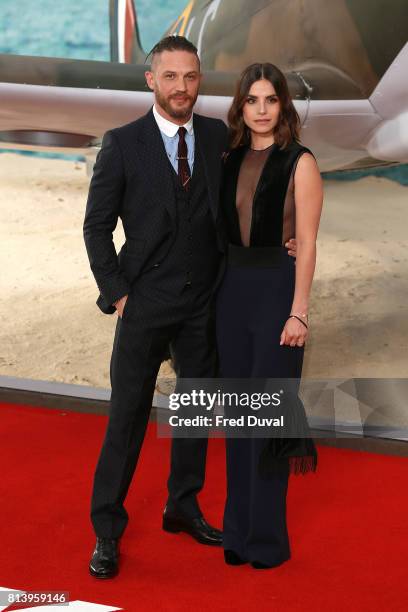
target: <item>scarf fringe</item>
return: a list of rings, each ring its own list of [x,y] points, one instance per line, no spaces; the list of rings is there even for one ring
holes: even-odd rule
[[[301,474],[303,475],[309,472],[316,472],[317,466],[317,453],[315,456],[297,457],[289,457],[289,468],[290,474],[297,475]]]
[[[318,461],[317,451],[314,443],[311,438],[303,439],[281,439],[269,439],[259,458],[258,471],[262,478],[268,478],[275,477],[289,470],[289,474],[297,475],[301,474],[304,475],[310,472],[316,472]]]

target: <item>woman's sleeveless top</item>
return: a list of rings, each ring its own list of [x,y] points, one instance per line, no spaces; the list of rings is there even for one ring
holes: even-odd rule
[[[264,150],[254,150],[247,146],[242,146],[232,150],[225,159],[221,201],[221,205],[228,241],[232,244],[239,246],[262,247],[282,247],[289,238],[295,238],[296,215],[294,187],[294,175],[297,163],[301,155],[306,152],[313,154],[310,150],[293,140],[285,149],[280,149],[278,145],[274,144]]]

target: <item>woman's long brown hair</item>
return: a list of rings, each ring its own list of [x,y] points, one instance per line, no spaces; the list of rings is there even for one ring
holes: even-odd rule
[[[233,100],[228,115],[228,120],[230,131],[230,148],[233,149],[245,144],[250,144],[250,131],[243,120],[243,107],[247,100],[250,88],[254,82],[263,79],[268,80],[275,89],[281,108],[278,122],[274,129],[274,140],[281,148],[285,148],[292,140],[299,141],[300,119],[291,99],[286,79],[283,73],[274,65],[270,63],[254,63],[247,67],[242,73],[238,82]]]

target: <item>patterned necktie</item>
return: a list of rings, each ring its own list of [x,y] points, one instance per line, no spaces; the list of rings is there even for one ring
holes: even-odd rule
[[[182,186],[188,191],[190,178],[191,178],[189,165],[188,160],[188,156],[187,145],[185,140],[186,128],[180,127],[178,131],[179,138],[178,145],[178,175],[180,179]]]

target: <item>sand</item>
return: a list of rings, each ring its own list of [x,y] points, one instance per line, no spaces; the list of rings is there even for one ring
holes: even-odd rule
[[[108,316],[101,313],[95,303],[98,293],[88,262],[82,235],[82,226],[89,182],[84,163],[36,158],[5,153],[0,155],[1,202],[0,245],[1,272],[0,281],[0,374],[4,375],[104,387],[109,387],[109,366],[116,315]],[[408,260],[408,189],[385,178],[368,177],[352,182],[324,181],[325,201],[318,243],[318,257],[310,309],[311,335],[307,345],[303,375],[310,378],[385,377],[408,377],[408,318],[405,311],[408,300],[407,264]],[[113,239],[118,249],[123,240],[122,228],[118,226]],[[161,375],[172,374],[167,363],[162,366]]]

